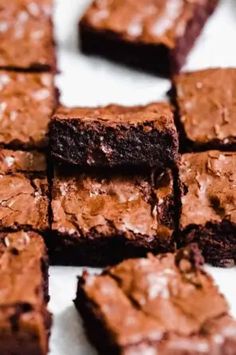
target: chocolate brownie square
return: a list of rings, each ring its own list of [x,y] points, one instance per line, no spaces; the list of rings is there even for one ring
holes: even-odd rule
[[[106,56],[115,60],[167,76],[179,71],[185,62],[188,53],[202,30],[205,23],[216,7],[218,0],[196,0],[192,1],[178,0],[113,0],[109,1],[105,0],[95,0],[87,10],[79,23],[80,33],[81,47],[84,52],[89,54],[93,53]]]
[[[50,332],[51,316],[46,307],[48,300],[48,263],[46,249],[41,236],[33,232],[26,232],[20,231],[15,233],[0,233],[0,315],[0,351],[1,355],[13,354],[16,355],[46,355],[48,350],[48,340]]]
[[[0,173],[3,174],[18,172],[33,173],[46,173],[47,167],[46,162],[46,158],[45,154],[39,152],[33,151],[29,152],[25,151],[15,151],[7,149],[0,149]]]
[[[0,150],[0,231],[15,230],[21,229],[32,230],[43,232],[49,228],[49,199],[48,182],[46,176],[46,169],[45,156],[39,153],[33,152],[14,151],[8,150]]]
[[[37,71],[42,70],[55,70],[55,54],[52,19],[52,10],[53,0],[1,0],[0,5],[0,66],[1,68]]]
[[[182,155],[179,176],[182,193],[181,201],[182,207],[179,226],[180,230],[180,240],[182,244],[187,244],[193,242],[197,242],[204,254],[206,261],[214,265],[221,266],[230,266],[236,264],[236,161],[236,153],[215,151],[208,151],[200,153],[190,153]]]
[[[219,291],[212,278],[202,268],[200,264],[201,260],[194,246],[179,251],[175,254],[170,253],[158,256],[148,255],[149,258],[131,259],[106,270],[100,275],[91,275],[86,272],[79,278],[77,294],[75,304],[84,321],[88,336],[101,354],[144,355],[144,354],[187,355],[203,354],[207,355],[218,354],[234,354],[236,346],[236,322],[229,314],[229,308],[226,301]]]
[[[0,70],[0,145],[20,148],[42,148],[46,146],[47,142],[48,124],[56,104],[56,95],[53,80],[53,75],[49,73],[22,73],[10,71]]]
[[[52,229],[55,238],[50,238],[52,259],[54,263],[82,265],[104,265],[116,262],[129,256],[142,255],[148,251],[161,252],[173,250],[174,246],[173,235],[175,224],[173,181],[171,172],[167,171],[159,175],[154,173],[145,175],[120,172],[116,173],[74,173],[66,175],[57,174],[53,181],[51,211],[52,209]]]
[[[91,108],[69,108],[61,107],[57,110],[52,118],[50,129],[50,137],[52,157],[60,162],[82,166],[106,166],[110,167],[119,166],[136,166],[167,167],[175,164],[178,156],[178,138],[171,108],[167,103],[153,103],[145,106],[124,107],[119,105],[110,105],[105,107]]]
[[[49,203],[48,194],[48,183],[46,177],[38,177],[29,175],[27,176],[21,173],[7,174],[0,174],[0,230],[30,229],[43,232],[47,230],[49,226],[48,218],[48,207]]]
[[[198,150],[213,149],[236,150],[236,144],[236,69],[230,68],[216,68],[180,74],[173,79],[173,89],[174,96],[173,98],[177,105],[178,111],[178,117],[182,141],[182,150]]]

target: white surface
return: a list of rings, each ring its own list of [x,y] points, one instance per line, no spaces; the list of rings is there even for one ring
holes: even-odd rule
[[[106,104],[113,102],[131,105],[164,99],[169,86],[169,81],[157,77],[131,70],[98,58],[87,57],[79,53],[77,42],[77,22],[90,0],[56,0],[56,34],[59,46],[58,52],[61,74],[58,78],[58,85],[62,94],[62,101],[68,105],[90,105]],[[50,272],[50,292],[51,296],[50,309],[54,315],[54,323],[50,345],[51,349],[50,355],[91,355],[96,353],[88,343],[82,327],[81,321],[74,308],[72,300],[75,296],[76,284],[76,276],[81,274],[81,268],[51,267]],[[186,68],[191,69],[202,68],[212,66],[236,66],[236,0],[221,0],[221,4],[216,12],[209,21],[190,56]],[[236,316],[236,268],[227,270],[208,267],[209,271],[213,274],[222,291],[228,299],[234,316]]]

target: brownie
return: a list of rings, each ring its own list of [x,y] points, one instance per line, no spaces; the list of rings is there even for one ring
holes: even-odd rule
[[[43,232],[48,230],[49,226],[49,192],[48,183],[46,175],[46,168],[45,155],[35,152],[13,151],[4,149],[0,151],[0,231],[9,231],[21,229],[28,230],[33,230]]]
[[[25,151],[15,151],[7,149],[0,149],[0,174],[4,174],[16,172],[34,173],[45,173],[47,168],[45,155],[39,152],[33,151],[29,152]]]
[[[52,118],[50,129],[50,140],[51,150],[53,158],[60,162],[79,166],[114,167],[127,165],[128,166],[147,166],[163,168],[174,165],[178,156],[178,138],[171,108],[167,103],[153,103],[145,106],[140,106],[128,107],[117,105],[110,105],[105,107],[91,108],[71,108],[59,107]]]
[[[180,250],[175,254],[171,253],[155,256],[149,254],[147,258],[130,259],[104,271],[101,275],[92,275],[86,272],[79,279],[75,304],[83,319],[89,338],[101,354],[144,355],[144,354],[163,355],[229,354],[234,354],[236,346],[236,322],[229,314],[229,308],[227,302],[219,291],[212,278],[201,268],[201,260],[195,245],[185,249]]]
[[[38,231],[45,231],[49,228],[48,221],[48,207],[49,203],[48,196],[48,186],[47,179],[44,177],[27,176],[21,173],[7,174],[0,174],[0,230],[32,229]]]
[[[53,81],[53,75],[49,73],[22,73],[10,71],[0,70],[0,145],[10,147],[19,148],[44,148],[47,143],[48,124],[56,104],[56,94]]]
[[[52,229],[54,237],[50,236],[52,262],[59,264],[92,265],[107,265],[128,257],[145,254],[147,251],[162,252],[173,250],[174,246],[173,235],[175,220],[173,181],[171,172],[167,171],[160,174],[155,173],[149,174],[117,172],[95,172],[60,174],[54,177],[52,189],[52,202],[51,206],[52,214]]]
[[[180,128],[181,136],[181,150],[200,150],[213,149],[236,150],[236,106],[235,102],[236,98],[236,69],[230,68],[213,68],[199,71],[184,73],[174,77],[173,84],[173,99],[177,105],[178,115],[178,124]]]
[[[204,254],[206,261],[214,265],[221,266],[230,266],[236,264],[236,191],[235,187],[236,183],[236,153],[230,152],[209,151],[197,153],[189,153],[182,155],[179,176],[180,184],[182,192],[181,202],[182,206],[179,226],[180,232],[180,240],[181,244],[187,244],[193,242],[197,242]]]
[[[48,265],[46,249],[41,236],[33,232],[26,232],[21,231],[14,233],[0,233],[0,302],[0,351],[1,355],[23,355],[46,355],[48,350],[48,339],[50,332],[51,316],[46,307],[48,300]]]
[[[1,0],[0,5],[0,66],[1,68],[37,71],[42,70],[55,70],[55,54],[52,19],[52,10],[53,0]]]
[[[95,0],[87,10],[81,20],[79,25],[80,33],[80,39],[82,51],[89,54],[97,54],[108,57],[112,59],[166,76],[179,71],[185,62],[187,55],[201,31],[205,23],[216,7],[218,0],[197,0],[191,1],[187,0],[137,0]]]

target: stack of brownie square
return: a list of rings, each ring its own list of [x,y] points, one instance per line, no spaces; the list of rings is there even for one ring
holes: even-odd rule
[[[52,235],[50,239],[50,248],[52,259],[55,263],[94,265],[112,264],[124,258],[142,255],[150,251],[154,253],[172,251],[175,245],[173,235],[176,223],[174,181],[172,171],[178,162],[178,138],[171,106],[165,103],[154,103],[144,106],[127,107],[116,105],[94,108],[71,108],[59,107],[53,116],[50,127],[50,140],[51,154],[56,166],[52,189]]]
[[[57,102],[56,91],[54,85],[55,63],[55,53],[52,20],[52,12],[53,4],[52,0],[1,0],[0,5],[0,266],[0,354],[46,355],[48,348],[48,339],[50,331],[51,316],[47,311],[48,293],[47,286],[48,280],[47,269],[48,265],[46,248],[41,236],[48,232],[49,226],[49,187],[47,173],[48,124]]]

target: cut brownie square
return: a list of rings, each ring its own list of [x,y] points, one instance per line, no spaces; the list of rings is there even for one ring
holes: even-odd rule
[[[83,166],[119,166],[123,165],[134,166],[148,165],[152,167],[164,167],[172,165],[176,162],[178,155],[178,140],[171,107],[165,103],[154,103],[146,106],[141,106],[127,107],[116,105],[110,105],[105,107],[93,108],[70,108],[60,107],[53,116],[50,128],[50,135],[52,156],[60,162]]]
[[[80,22],[80,31],[81,47],[84,52],[89,54],[96,53],[100,55],[104,55],[112,59],[120,61],[167,76],[174,72],[178,72],[185,62],[187,55],[201,31],[205,23],[216,7],[218,0],[196,0],[192,1],[178,0],[113,0],[109,1],[105,0],[95,0],[87,10]]]
[[[37,234],[33,232],[25,232],[22,231],[14,233],[0,233],[0,315],[0,351],[1,355],[13,354],[16,355],[46,355],[48,348],[48,339],[50,332],[51,316],[46,307],[48,300],[48,263],[46,249],[42,238]]]
[[[1,0],[0,5],[0,68],[11,69],[30,70],[34,71],[43,70],[55,70],[56,65],[53,33],[52,16],[52,8],[53,0]]]
[[[180,227],[180,237],[181,243],[186,244],[195,241],[201,248],[207,262],[220,266],[230,266],[236,264],[236,153],[213,151],[206,151],[208,152],[183,154],[181,160],[179,176],[182,192],[181,205],[182,203],[179,229]]]
[[[91,275],[86,272],[79,279],[77,294],[75,304],[83,319],[89,337],[101,354],[143,355],[148,354],[156,355],[161,354],[165,355],[228,354],[234,354],[236,346],[236,322],[229,314],[229,308],[226,301],[219,291],[213,280],[201,267],[201,259],[195,246],[178,251],[175,255],[171,253],[155,257],[150,254],[147,258],[131,259],[106,270],[100,275]]]
[[[56,103],[56,97],[53,79],[53,75],[49,73],[23,73],[0,70],[0,145],[15,147],[34,148],[43,148],[47,143],[48,124]]]
[[[39,152],[34,151],[30,152],[22,151],[15,151],[7,149],[0,149],[0,173],[5,174],[17,172],[34,173],[46,173],[47,168],[45,155]]]
[[[173,79],[173,88],[174,100],[177,105],[178,111],[178,117],[182,141],[181,150],[225,149],[232,150],[236,150],[236,69],[230,68],[216,68],[180,74]]]
[[[42,232],[46,231],[49,227],[48,214],[48,207],[49,203],[48,194],[48,185],[46,177],[38,177],[29,175],[27,176],[21,173],[5,174],[0,174],[0,230],[30,229]]]
[[[113,263],[129,256],[142,255],[148,251],[160,252],[173,250],[174,246],[173,238],[174,222],[174,203],[173,180],[170,170],[160,175],[148,175],[121,173],[91,173],[71,174],[67,176],[58,175],[54,178],[52,192],[52,228],[55,238],[50,238],[54,245],[51,249],[52,259],[55,263],[86,265],[104,265]]]
[[[0,150],[0,231],[21,229],[34,230],[42,232],[46,231],[49,227],[49,213],[48,215],[49,201],[48,182],[46,176],[46,168],[45,155],[35,152],[12,151],[3,149],[4,150]]]

